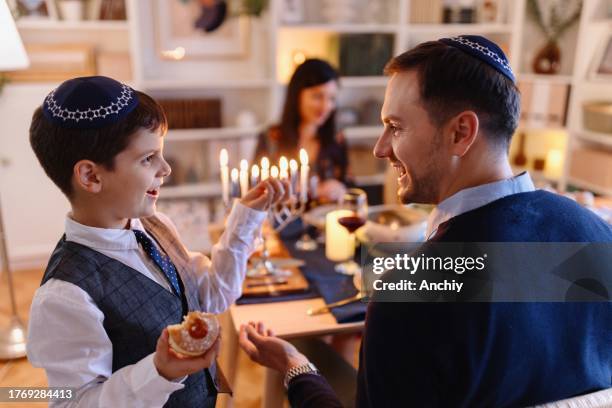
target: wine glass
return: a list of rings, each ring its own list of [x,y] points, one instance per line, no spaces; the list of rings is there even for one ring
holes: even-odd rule
[[[354,243],[354,232],[365,224],[368,212],[367,197],[365,191],[357,188],[352,188],[347,190],[339,204],[339,208],[351,211],[347,215],[343,216],[338,219],[338,223],[344,227],[348,231],[351,236],[350,242]],[[361,272],[361,268],[359,264],[354,261],[355,247],[353,243],[353,248],[350,256],[346,261],[339,264],[335,267],[336,272],[347,275],[354,275]]]
[[[287,277],[292,275],[291,271],[280,268],[273,263],[270,257],[269,246],[269,239],[268,234],[272,233],[270,225],[269,226],[269,220],[263,225],[261,236],[257,239],[259,245],[256,245],[261,252],[260,257],[251,268],[247,269],[246,276],[250,278],[279,277]]]

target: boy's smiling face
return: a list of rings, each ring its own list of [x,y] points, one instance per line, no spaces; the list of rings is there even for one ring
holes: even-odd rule
[[[114,227],[122,227],[126,225],[128,219],[152,216],[155,211],[155,206],[164,177],[168,176],[172,170],[163,157],[163,139],[159,130],[153,131],[142,128],[133,135],[127,148],[120,152],[114,159],[114,169],[110,170],[98,165],[98,175],[100,182],[100,188],[95,197],[97,210],[105,213],[105,219]]]

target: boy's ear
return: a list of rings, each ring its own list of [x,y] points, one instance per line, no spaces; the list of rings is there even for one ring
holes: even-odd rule
[[[95,163],[89,160],[81,160],[74,165],[73,171],[75,184],[83,190],[92,193],[97,193],[101,191],[102,187],[102,182],[99,173],[99,166]]]

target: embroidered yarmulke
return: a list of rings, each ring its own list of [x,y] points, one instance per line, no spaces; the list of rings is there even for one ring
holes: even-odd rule
[[[493,42],[482,36],[474,35],[462,35],[457,37],[445,38],[438,40],[450,46],[457,48],[473,56],[486,63],[501,73],[514,82],[516,82],[514,74],[506,56],[499,46]]]
[[[66,81],[47,95],[43,103],[43,113],[46,118],[54,123],[66,128],[89,129],[101,128],[120,121],[138,105],[138,97],[134,90],[128,86],[108,77],[100,76],[90,76],[71,79]]]

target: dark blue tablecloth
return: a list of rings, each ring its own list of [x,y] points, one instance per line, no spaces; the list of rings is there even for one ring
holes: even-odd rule
[[[353,278],[334,272],[335,263],[328,260],[325,256],[324,246],[320,244],[318,249],[314,251],[301,251],[295,248],[295,242],[298,234],[292,232],[299,230],[297,226],[281,235],[284,243],[293,258],[305,260],[305,265],[301,267],[301,271],[310,284],[309,291],[301,293],[281,296],[258,298],[241,298],[235,303],[239,304],[248,304],[283,301],[306,299],[320,296],[329,304],[355,295],[358,291],[353,284]],[[332,313],[339,323],[345,323],[365,320],[366,303],[360,302],[353,303],[332,309]]]

